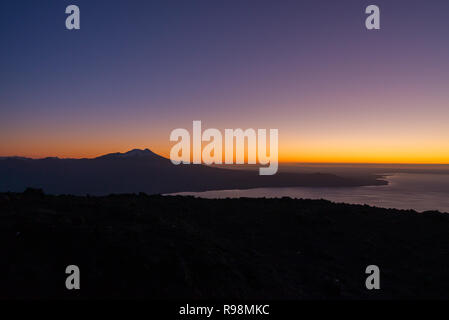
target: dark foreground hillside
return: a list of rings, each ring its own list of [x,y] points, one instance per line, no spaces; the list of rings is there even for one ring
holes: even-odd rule
[[[34,191],[21,194],[0,194],[0,297],[65,298],[145,297],[150,298],[245,298],[293,299],[314,298],[339,299],[372,298],[449,298],[449,218],[447,214],[379,209],[366,206],[334,204],[327,201],[280,199],[237,199],[213,200],[179,197],[136,195],[115,195],[101,197],[47,196]],[[79,265],[81,272],[81,291],[68,291],[65,287],[65,267],[71,264]],[[381,272],[381,289],[376,291],[365,290],[365,267],[371,264],[379,265]]]

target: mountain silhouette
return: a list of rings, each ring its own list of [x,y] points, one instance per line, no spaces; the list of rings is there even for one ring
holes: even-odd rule
[[[301,186],[324,187],[340,187],[357,186],[369,184],[383,184],[384,182],[373,179],[368,182],[355,179],[320,173],[308,174],[280,172],[272,176],[259,176],[258,171],[235,170],[211,167],[203,165],[173,165],[169,159],[160,156],[148,149],[143,150],[136,149],[123,153],[113,153],[90,159],[62,159],[56,158],[34,159],[12,157],[0,158],[0,192],[20,192],[29,187],[42,189],[49,194],[100,195],[115,193],[138,193],[157,194],[181,192],[232,189],[242,189],[262,187],[290,187]]]
[[[159,160],[168,160],[158,155],[147,148],[143,150],[138,149],[134,149],[125,153],[118,153],[120,152],[107,154],[96,158],[97,159],[109,159],[128,158],[133,158],[140,157],[151,158]]]

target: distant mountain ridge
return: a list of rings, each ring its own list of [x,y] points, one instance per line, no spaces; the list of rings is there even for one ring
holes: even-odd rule
[[[124,153],[116,152],[117,153],[112,153],[97,157],[97,158],[94,159],[107,159],[122,158],[143,157],[161,158],[166,159],[159,155],[158,155],[147,148],[142,150],[140,149],[134,149]]]
[[[386,183],[375,179],[361,180],[341,177],[331,174],[316,173],[307,174],[280,172],[272,176],[260,176],[257,171],[234,170],[221,168],[215,168],[203,165],[173,165],[169,159],[160,156],[148,149],[135,149],[124,153],[112,153],[90,159],[65,159],[55,158],[33,159],[10,157],[3,158],[0,162],[0,192],[21,192],[28,187],[39,188],[50,194],[101,195],[116,193],[135,193],[144,192],[150,194],[158,194],[191,191],[198,191],[232,189],[244,189],[262,187],[292,187],[301,186],[324,187],[342,187],[381,184]]]
[[[106,154],[92,159],[107,159],[118,158],[139,157],[156,157],[163,158],[162,156],[158,155],[147,148],[142,150],[143,149],[137,149],[137,148],[124,153],[122,153],[118,152]],[[29,157],[13,156],[1,156],[0,160],[10,159],[25,160],[33,160],[56,159],[70,159],[72,160],[76,158],[66,158],[52,157],[48,157],[36,159],[28,158]],[[81,158],[84,159],[89,159],[87,158]]]
[[[25,160],[31,160],[33,159],[24,157],[16,156],[3,156],[5,157],[0,157],[0,160],[10,159]]]

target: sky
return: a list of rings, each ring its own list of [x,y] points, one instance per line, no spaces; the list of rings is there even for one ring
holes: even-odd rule
[[[93,157],[112,152],[123,152],[136,148],[147,148],[167,157],[173,144],[168,139],[174,128],[185,128],[192,132],[192,120],[202,120],[203,129],[210,128],[275,128],[279,130],[279,156],[281,162],[436,163],[449,163],[449,0],[427,0],[363,1],[211,0],[154,1],[124,0],[44,0],[38,1],[2,0],[0,7],[0,156],[57,157]],[[71,4],[79,5],[81,13],[81,30],[65,29],[65,7]],[[381,12],[381,30],[367,30],[365,8],[371,4],[379,5]]]

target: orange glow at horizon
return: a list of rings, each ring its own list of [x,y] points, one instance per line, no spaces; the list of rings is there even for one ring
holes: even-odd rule
[[[193,121],[202,121],[202,132],[214,127],[223,133],[225,129],[279,129],[278,163],[336,163],[449,164],[449,46],[447,40],[446,0],[431,6],[415,6],[404,14],[401,5],[391,5],[388,31],[366,33],[353,4],[335,6],[334,10],[321,10],[321,5],[310,5],[310,10],[300,10],[302,4],[284,6],[262,5],[254,17],[242,13],[252,11],[252,4],[220,5],[218,10],[212,5],[201,9],[175,10],[171,5],[152,7],[149,11],[123,1],[114,14],[120,16],[125,7],[127,15],[120,23],[120,31],[111,36],[110,28],[100,28],[95,32],[80,31],[73,40],[46,18],[32,28],[17,21],[34,21],[34,10],[9,10],[6,23],[12,26],[3,30],[5,39],[12,43],[3,54],[0,99],[0,157],[11,156],[34,158],[94,158],[105,154],[147,148],[168,159],[173,144],[168,140],[173,129],[184,128],[192,134]],[[168,11],[177,23],[166,23]],[[154,15],[153,23],[146,23],[149,14]],[[101,9],[92,3],[92,13]],[[332,28],[323,27],[326,20]]]
[[[279,148],[279,163],[363,163],[372,164],[376,163],[383,164],[449,164],[449,146],[438,148],[435,146],[429,145],[414,149],[398,148],[394,146],[378,147],[371,145],[364,149],[348,145],[341,144],[337,147],[332,148],[331,146],[320,144],[313,146],[308,145],[290,146],[280,143]],[[105,154],[119,152],[123,153],[133,149],[143,149],[147,148],[164,157],[169,159],[170,147],[162,143],[149,145],[144,143],[136,144],[126,144],[102,143],[100,148],[100,144],[86,145],[81,144],[72,146],[52,144],[51,145],[19,148],[2,148],[1,156],[19,156],[33,158],[57,157],[62,158],[94,158]]]
[[[203,129],[215,127],[222,131],[222,128],[248,128],[279,128],[279,162],[316,163],[379,163],[412,164],[449,164],[449,131],[443,117],[438,117],[433,122],[421,116],[421,120],[427,122],[425,127],[419,124],[415,118],[400,122],[394,117],[390,116],[388,124],[384,119],[380,129],[377,124],[382,120],[373,118],[370,123],[350,122],[333,126],[328,123],[323,131],[323,124],[305,120],[290,121],[274,119],[272,127],[267,121],[253,122],[246,119],[238,119],[233,126],[221,125],[226,119],[219,123],[210,121],[204,124]],[[168,140],[172,129],[182,127],[191,130],[192,121],[170,121],[166,119],[150,129],[143,123],[128,121],[131,123],[116,122],[100,125],[93,122],[88,124],[84,122],[82,126],[77,124],[52,126],[45,123],[35,123],[25,128],[18,127],[14,129],[0,128],[0,156],[19,156],[33,158],[55,157],[64,158],[94,158],[105,154],[147,148],[168,159],[171,147],[176,143]],[[203,141],[203,148],[208,143]],[[252,125],[245,126],[245,122]]]

